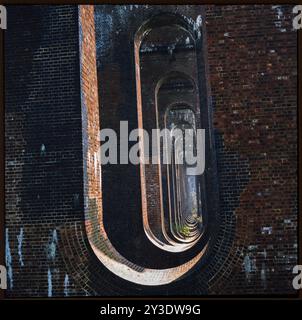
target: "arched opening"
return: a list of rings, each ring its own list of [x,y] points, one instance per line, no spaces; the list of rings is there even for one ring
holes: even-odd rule
[[[193,26],[189,26],[183,18],[169,14],[155,17],[145,23],[136,34],[134,41],[135,55],[135,61],[138,109],[138,118],[139,128],[150,129],[165,127],[165,117],[170,118],[173,112],[167,116],[167,110],[174,110],[171,106],[182,102],[177,93],[186,91],[187,98],[183,97],[183,105],[190,106],[195,117],[196,127],[200,127],[199,118],[198,97],[197,82],[196,41],[194,37]],[[163,197],[161,176],[162,172],[160,165],[145,167],[140,163],[141,182],[143,195],[142,199],[144,230],[142,230],[148,244],[163,254],[169,263],[168,267],[158,266],[147,267],[139,262],[135,262],[127,257],[127,252],[121,253],[113,243],[111,230],[106,225],[105,219],[108,214],[102,208],[91,213],[90,221],[96,221],[92,224],[87,224],[86,229],[92,228],[92,236],[88,239],[95,254],[105,267],[118,276],[124,279],[141,285],[158,286],[167,284],[180,279],[196,266],[207,250],[208,246],[208,238],[201,242],[194,226],[190,229],[190,233],[187,237],[179,225],[172,228],[164,222]],[[163,45],[164,51],[157,50],[144,53],[144,48],[148,48],[148,43],[143,40],[148,33],[151,37],[159,38],[152,32],[152,28],[160,34],[164,35],[162,28],[169,33],[166,42],[164,38],[159,39]],[[180,192],[173,191],[175,196],[170,196],[171,199],[181,199],[181,203],[187,202],[187,207],[192,211],[194,204],[194,197],[181,198]],[[179,215],[177,222],[181,226],[194,224],[186,215],[182,215],[182,210],[178,209]],[[170,48],[171,40],[175,29],[182,39],[179,46],[175,46],[175,50]],[[145,65],[140,59],[144,55],[144,62],[149,63],[150,77],[146,76],[139,67]],[[162,63],[166,68],[152,68],[152,63],[159,59],[157,53],[162,59]],[[188,193],[191,183],[189,177],[183,187]],[[174,97],[162,105],[162,99],[167,96]],[[165,90],[168,94],[170,89],[176,92],[172,95],[162,94]],[[175,177],[177,170],[171,169]],[[155,58],[153,62],[148,59],[152,56]],[[173,189],[180,188],[179,182]],[[189,69],[190,76],[184,76]],[[141,72],[145,81],[141,82]],[[178,175],[182,169],[178,167]],[[172,238],[172,230],[176,236]],[[147,97],[150,103],[145,103]],[[142,158],[144,148],[142,146]],[[179,77],[180,84],[176,78]]]
[[[186,163],[184,157],[186,150],[184,145],[185,135],[192,134],[191,140],[192,144],[188,147],[196,153],[196,121],[194,112],[184,104],[179,106],[170,108],[166,111],[165,120],[165,127],[170,130],[172,138],[171,163],[166,165],[166,170],[162,169],[163,200],[164,216],[167,223],[168,230],[167,231],[171,238],[175,239],[176,242],[194,244],[200,238],[203,227],[202,212],[202,206],[199,180],[197,176],[188,174],[188,168],[190,165]],[[174,134],[176,130],[179,134]]]
[[[198,118],[200,111],[198,103],[198,90],[193,79],[183,73],[173,71],[160,80],[156,88],[155,96],[156,100],[156,115],[157,113],[156,125],[160,130],[165,129],[170,136],[168,137],[171,142],[171,150],[165,150],[168,144],[164,145],[162,140],[158,142],[161,161],[159,168],[160,183],[159,184],[161,204],[161,215],[162,219],[161,230],[164,237],[173,249],[169,248],[167,251],[181,252],[192,248],[199,240],[205,227],[205,220],[202,219],[202,196],[201,191],[205,191],[201,186],[202,181],[201,177],[188,174],[188,165],[184,156],[187,147],[196,153],[196,129],[201,127]],[[164,163],[163,152],[170,153],[167,157],[171,156],[171,163]],[[185,145],[187,139],[190,133],[192,139],[188,139],[191,145]],[[148,183],[150,176],[146,175],[146,183]],[[149,219],[153,219],[152,215]]]
[[[206,190],[203,176],[188,176],[186,164],[181,165],[176,162],[184,155],[184,150],[178,146],[178,141],[183,140],[185,131],[189,130],[193,131],[192,147],[196,149],[196,128],[201,128],[200,109],[199,70],[197,51],[200,47],[200,40],[194,30],[184,21],[173,15],[167,17],[159,16],[140,28],[136,35],[135,42],[136,75],[137,89],[138,117],[139,127],[147,131],[150,135],[153,128],[170,130],[172,137],[172,163],[168,164],[162,162],[163,153],[161,132],[157,138],[159,164],[150,163],[143,153],[144,162],[141,166],[141,183],[144,230],[150,241],[155,245],[165,251],[179,253],[188,251],[197,245],[198,249],[193,250],[195,254],[207,244],[209,238],[205,234],[207,225],[205,194]],[[183,139],[175,139],[174,135],[175,131],[180,131]],[[144,150],[143,141],[140,149]]]

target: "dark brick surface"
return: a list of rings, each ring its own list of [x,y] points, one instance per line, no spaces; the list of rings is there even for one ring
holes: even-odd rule
[[[237,294],[294,293],[291,284],[293,266],[297,264],[297,132],[296,123],[297,101],[297,36],[291,25],[291,6],[107,6],[95,6],[96,56],[98,76],[98,94],[94,91],[96,80],[94,55],[89,55],[94,40],[93,9],[85,6],[40,6],[24,7],[12,6],[8,8],[8,29],[5,34],[6,176],[6,257],[8,269],[11,273],[7,295],[11,297],[28,296],[100,295],[193,294]],[[210,101],[208,106],[216,149],[217,177],[213,175],[213,185],[217,182],[220,200],[210,205],[219,206],[217,225],[217,239],[206,257],[189,276],[172,284],[156,288],[141,286],[122,280],[108,271],[92,252],[85,231],[98,232],[93,222],[102,205],[104,216],[104,223],[113,244],[132,260],[140,262],[148,251],[147,263],[161,261],[161,253],[146,242],[142,244],[142,223],[139,167],[128,165],[102,167],[102,195],[93,174],[94,162],[89,156],[97,150],[96,137],[99,104],[100,127],[119,128],[119,120],[129,120],[129,130],[137,127],[136,91],[133,36],[143,22],[161,12],[174,13],[192,23],[200,14],[203,18],[203,42],[207,74],[203,94],[204,101]],[[97,201],[87,203],[86,195],[96,197]]]
[[[235,219],[235,236],[231,252],[235,252],[236,248],[243,247],[241,262],[232,272],[232,277],[224,284],[225,293],[282,293],[293,292],[291,285],[292,278],[291,271],[297,260],[297,132],[296,124],[297,100],[297,34],[292,29],[292,6],[257,6],[208,6],[207,15],[208,53],[209,71],[214,112],[214,125],[218,138],[218,168],[222,201],[221,205],[226,215]]]
[[[79,54],[78,31],[78,11],[76,6],[10,6],[8,10],[8,27],[5,37],[5,54],[6,152],[6,225],[7,234],[6,245],[11,252],[13,287],[6,292],[10,296],[44,296],[48,294],[48,281],[52,280],[52,295],[63,295],[63,286],[66,272],[59,257],[59,250],[57,242],[52,240],[55,229],[59,238],[59,225],[78,220],[83,215],[83,174],[81,132],[82,122],[80,109]],[[23,241],[18,241],[18,236],[23,233]],[[21,253],[24,265],[19,262]],[[53,249],[53,256],[49,253]]]

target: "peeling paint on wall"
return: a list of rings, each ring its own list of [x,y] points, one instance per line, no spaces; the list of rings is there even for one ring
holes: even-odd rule
[[[199,28],[202,26],[202,19],[201,15],[198,15],[196,19],[196,27]]]
[[[54,229],[52,234],[52,238],[50,243],[48,247],[48,251],[47,253],[48,259],[53,260],[55,259],[56,253],[56,249],[58,241],[57,234],[57,233],[56,229]]]
[[[40,155],[43,156],[46,154],[46,148],[44,144],[42,144],[40,148]]]
[[[22,251],[22,246],[23,242],[24,232],[23,228],[20,229],[20,233],[17,237],[18,243],[18,248],[19,262],[21,267],[25,266],[24,265]]]
[[[8,289],[12,289],[13,287],[13,278],[12,261],[12,257],[10,248],[9,243],[9,235],[8,228],[6,228],[6,242],[5,246],[6,250],[6,263],[8,282]]]
[[[264,262],[262,263],[261,274],[261,280],[265,289],[267,287],[266,280],[266,266]]]
[[[273,230],[271,226],[264,226],[266,227],[262,227],[261,230],[261,234],[265,234],[270,235],[272,234]]]
[[[247,280],[250,281],[252,273],[256,271],[257,271],[256,263],[256,259],[254,258],[252,259],[249,254],[247,254],[244,259],[243,264],[244,264],[244,268]]]
[[[247,276],[248,278],[249,273],[252,271],[250,258],[249,255],[246,255],[244,259],[244,268]]]
[[[48,297],[52,297],[52,276],[51,271],[52,270],[48,269],[48,275],[47,273],[48,283]]]
[[[64,296],[67,296],[65,297],[69,296],[69,278],[68,274],[65,275],[64,284]]]
[[[273,5],[272,8],[275,12],[276,10],[277,17],[279,20],[283,18],[283,13],[282,9],[280,5]]]
[[[274,22],[276,28],[281,32],[286,32],[286,29],[284,28],[282,28],[282,21],[285,19],[283,11],[281,5],[273,5],[272,8],[273,11],[275,11],[277,20],[275,21]]]

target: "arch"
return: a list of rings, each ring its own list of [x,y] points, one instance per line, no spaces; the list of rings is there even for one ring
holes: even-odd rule
[[[194,40],[198,40],[198,31],[190,21],[184,17],[177,14],[167,13],[162,13],[154,16],[144,22],[139,28],[135,34],[134,41],[135,46],[140,47],[142,41],[148,34],[151,30],[162,27],[167,26],[176,26],[182,29],[190,34]]]
[[[143,85],[141,77],[141,55],[142,53],[140,49],[145,40],[153,31],[163,27],[173,26],[182,30],[190,36],[194,42],[188,49],[193,52],[193,57],[196,61],[194,65],[195,71],[193,76],[185,71],[183,66],[174,62],[172,70],[164,71],[152,80],[151,86],[149,82],[150,90],[154,90],[154,99],[156,119],[156,128],[164,127],[160,114],[158,98],[160,91],[164,89],[168,82],[173,79],[181,79],[183,87],[191,87],[190,94],[196,95],[194,104],[190,108],[190,110],[197,111],[199,103],[198,73],[197,66],[196,48],[200,46],[200,38],[196,29],[185,18],[172,14],[161,14],[145,22],[138,30],[134,38],[135,61],[136,71],[137,104],[138,112],[138,120],[139,128],[144,129],[144,123],[143,116],[144,112],[143,93]],[[148,184],[147,179],[149,174],[142,162],[140,166],[143,219],[144,229],[147,236],[152,243],[164,250],[172,252],[180,252],[189,250],[198,243],[202,235],[202,232],[192,241],[180,236],[171,237],[166,231],[163,204],[163,192],[162,171],[159,163],[158,176],[160,209],[157,209],[157,217],[150,215],[150,208],[148,208],[148,199],[147,194]],[[144,55],[155,53],[159,50],[143,50]],[[141,157],[145,159],[143,141],[140,141],[142,150]],[[206,239],[201,247],[201,251],[208,244]],[[164,110],[168,110],[168,106],[164,106]],[[153,180],[154,173],[150,172]],[[189,104],[184,100],[182,104]],[[179,105],[182,102],[178,101]],[[159,140],[157,145],[160,145]],[[161,212],[159,217],[158,212]]]
[[[105,229],[103,212],[102,207],[92,218],[97,219],[97,223],[93,224],[98,228],[92,231],[92,235],[88,240],[95,254],[105,267],[119,277],[131,282],[143,285],[152,286],[158,286],[167,284],[180,279],[187,274],[197,265],[208,250],[209,243],[208,239],[204,238],[202,233],[198,234],[193,230],[189,237],[183,236],[179,231],[174,238],[167,234],[163,234],[161,239],[155,234],[149,224],[145,193],[146,187],[146,173],[142,161],[140,167],[142,198],[142,211],[145,233],[148,239],[156,246],[164,251],[168,251],[176,254],[177,266],[163,269],[155,268],[147,268],[143,267],[137,263],[134,263],[118,252],[110,240]],[[166,26],[173,26],[187,32],[194,41],[194,45],[189,47],[188,50],[197,61],[196,52],[197,43],[201,41],[197,36],[196,31],[192,25],[185,19],[177,15],[170,14],[162,15],[162,14],[152,18],[142,25],[136,33],[134,38],[137,99],[138,125],[139,128],[144,128],[143,118],[142,101],[142,88],[140,66],[140,47],[145,37],[155,29]],[[195,98],[191,101],[177,101],[179,106],[182,104],[191,105],[187,109],[192,110],[197,120],[199,116],[199,83],[197,73],[197,63],[194,62],[192,69],[196,73],[185,72],[185,67],[179,64],[175,64],[175,60],[172,60],[171,65],[175,66],[170,70],[162,70],[159,68],[162,73],[154,77],[151,90],[154,102],[155,113],[159,113],[158,109],[159,105],[157,100],[162,90],[170,91],[169,86],[165,88],[166,83],[174,85],[172,79],[181,79],[183,87],[188,89],[188,94]],[[183,255],[185,261],[177,261],[177,254],[184,251],[189,251],[191,252],[187,256]],[[170,102],[163,107],[167,111],[174,108],[178,109],[177,104]],[[144,157],[144,148],[140,139],[141,147],[141,157]],[[157,127],[160,127],[159,123],[164,120],[157,117]],[[87,229],[95,227],[87,224]],[[161,185],[161,180],[158,176],[158,184]],[[184,218],[180,217],[183,223]],[[101,238],[95,235],[101,235]],[[192,248],[196,251],[190,251]]]
[[[99,207],[92,203],[90,207],[95,207],[93,212],[89,212],[90,216],[86,223],[86,230],[88,230],[88,239],[93,252],[106,268],[119,277],[126,280],[137,284],[149,286],[159,286],[167,284],[180,279],[189,272],[192,268],[198,264],[201,258],[207,250],[208,244],[205,245],[193,258],[191,257],[184,262],[180,263],[175,267],[160,269],[145,268],[129,260],[118,252],[108,237],[104,224],[104,213],[101,203]],[[163,242],[163,246],[169,246],[172,252],[177,252],[178,249],[171,245]],[[137,95],[140,96],[140,83],[137,81]],[[156,25],[158,17],[157,16],[149,26]],[[161,14],[162,24],[164,26],[165,20]],[[101,185],[101,172],[99,172],[99,181]],[[178,17],[173,24],[174,25],[179,25],[175,22],[180,20]],[[139,78],[139,71],[136,66],[136,73]],[[183,29],[186,24],[183,18]],[[145,23],[143,27],[147,27]],[[136,37],[140,37],[138,33]],[[158,241],[155,245],[159,245]],[[145,149],[141,148],[142,152]],[[140,28],[141,33],[143,29]],[[141,111],[137,110],[139,114]],[[187,244],[183,244],[185,247]]]
[[[185,81],[189,82],[192,86],[194,93],[196,90],[196,83],[194,79],[188,74],[184,72],[176,71],[171,71],[167,73],[164,76],[160,77],[157,83],[155,90],[155,95],[157,95],[159,90],[160,90],[164,83],[168,81],[169,79],[176,78],[182,79]],[[174,104],[177,105],[177,103]]]
[[[185,201],[181,201],[182,195],[180,189],[182,184],[183,187],[182,192],[188,192],[188,180],[192,180],[197,185],[197,177],[191,178],[186,177],[186,165],[179,165],[175,164],[175,147],[176,139],[172,146],[172,163],[166,165],[166,170],[163,170],[163,164],[159,170],[160,178],[161,200],[162,204],[161,209],[162,221],[167,221],[167,215],[165,211],[169,211],[169,226],[168,230],[164,230],[167,226],[162,225],[164,235],[168,242],[175,245],[176,242],[177,251],[184,251],[190,249],[198,242],[202,235],[202,230],[196,229],[198,225],[197,220],[192,215],[187,222],[183,222],[184,211],[189,209],[183,206],[181,208],[176,206],[176,199],[184,204]],[[191,128],[196,136],[196,119],[195,115],[197,108],[197,99],[192,99],[192,101],[178,101],[181,95],[190,88],[190,95],[195,96],[198,92],[194,79],[185,73],[172,71],[165,75],[159,81],[156,86],[155,93],[156,112],[157,118],[157,127],[161,129],[163,128],[172,130],[179,129],[182,131],[182,141],[184,141],[184,135],[183,128],[178,125],[181,123],[174,123],[172,126],[167,123],[168,117],[171,112],[181,113],[181,110],[186,110],[187,113],[191,114],[191,123],[185,123],[185,119],[182,119],[182,125],[185,125],[187,129]],[[160,106],[159,97],[161,90],[166,84],[170,84],[170,80],[176,78],[186,85],[182,87],[183,91],[180,90],[178,85],[177,90],[181,92],[172,103],[164,106],[163,115],[159,116],[161,112],[159,110]],[[182,178],[175,179],[176,169],[178,173],[183,173]],[[170,95],[174,88],[170,85],[167,89],[167,94]],[[176,209],[178,218],[172,219],[175,214]],[[178,197],[174,192],[177,185]],[[198,196],[201,190],[196,186]],[[182,233],[185,231],[185,236],[182,235],[178,229],[181,229]],[[198,210],[197,218],[202,218]],[[163,202],[167,202],[170,204],[165,206]],[[177,206],[182,206],[179,202]],[[174,197],[174,206],[172,199]],[[194,147],[196,149],[196,141]],[[172,137],[174,136],[172,132]]]
[[[167,165],[167,169],[166,173],[167,177],[167,185],[168,193],[167,200],[169,204],[168,208],[170,221],[170,231],[173,236],[181,242],[196,243],[202,235],[202,231],[203,225],[201,204],[198,185],[198,180],[196,176],[187,176],[187,169],[188,165],[184,162],[183,164],[178,164],[174,157],[178,156],[183,157],[184,150],[183,145],[177,145],[177,137],[173,142],[172,159],[172,163]],[[181,104],[176,107],[170,107],[166,110],[165,117],[165,128],[171,127],[172,131],[176,129],[181,131],[184,139],[184,130],[189,130],[193,133],[192,142],[192,153],[196,148],[196,124],[194,111],[185,105]],[[182,174],[182,178],[177,179],[178,174]],[[190,119],[179,119],[181,116]],[[179,152],[173,152],[174,150]]]

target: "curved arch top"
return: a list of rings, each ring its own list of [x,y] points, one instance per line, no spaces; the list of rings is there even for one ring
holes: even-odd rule
[[[187,73],[175,70],[171,71],[170,71],[165,74],[158,79],[155,89],[155,95],[159,94],[158,93],[158,92],[165,83],[167,80],[175,78],[189,81],[192,86],[194,93],[196,90],[196,82],[193,78],[193,77],[188,74]]]
[[[139,48],[144,37],[146,37],[151,30],[154,29],[166,26],[175,26],[180,28],[190,33],[191,37],[196,41],[200,38],[196,25],[196,23],[185,17],[178,14],[172,13],[162,13],[152,17],[144,22],[139,28],[135,34],[134,41]]]

